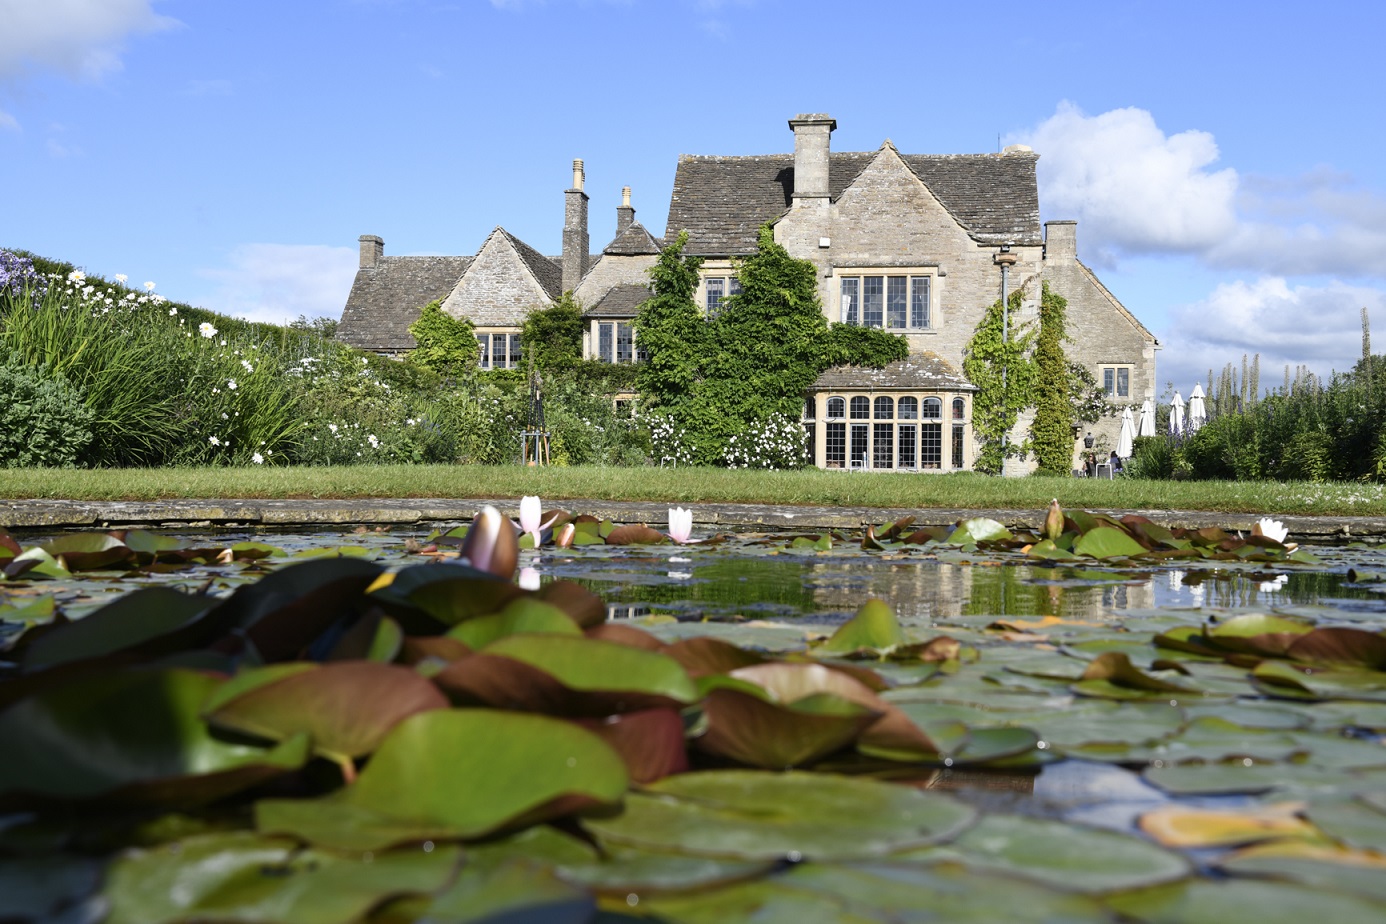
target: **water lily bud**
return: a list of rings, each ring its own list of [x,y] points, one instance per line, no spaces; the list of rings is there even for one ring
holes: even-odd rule
[[[486,506],[475,517],[460,551],[462,556],[468,559],[475,568],[509,579],[514,575],[518,560],[518,543],[515,529],[509,518],[503,516],[493,506]]]
[[[576,528],[574,523],[570,522],[563,525],[554,537],[554,543],[557,548],[570,548],[575,540]]]
[[[1043,530],[1044,537],[1052,541],[1057,541],[1063,533],[1064,521],[1064,515],[1057,499],[1053,499],[1048,509],[1045,520]]]

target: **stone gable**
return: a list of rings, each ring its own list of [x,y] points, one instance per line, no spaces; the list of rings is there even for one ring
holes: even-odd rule
[[[553,298],[531,268],[531,263],[515,245],[515,239],[498,227],[488,238],[443,303],[442,309],[454,317],[470,319],[477,327],[520,327],[531,309],[549,304]]]

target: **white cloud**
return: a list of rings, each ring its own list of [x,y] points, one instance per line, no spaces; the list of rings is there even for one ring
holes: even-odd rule
[[[199,275],[216,283],[216,289],[196,300],[200,305],[220,313],[262,322],[285,323],[301,315],[335,317],[340,315],[357,268],[359,255],[356,248],[321,245],[301,245],[253,243],[236,246],[230,253],[227,267],[199,270]]]
[[[1180,253],[1193,255],[1215,268],[1283,276],[1332,275],[1386,280],[1386,196],[1362,187],[1351,177],[1324,167],[1291,178],[1241,175],[1229,168],[1215,169],[1219,150],[1212,135],[1195,129],[1167,136],[1147,110],[1126,107],[1091,117],[1065,101],[1048,120],[1007,140],[1030,144],[1041,156],[1037,169],[1042,205],[1047,217],[1079,219],[1086,260],[1111,266],[1121,256]]]
[[[21,131],[20,125],[17,119],[7,112],[0,110],[0,129],[16,131]]]
[[[1282,277],[1266,277],[1251,281],[1240,280],[1218,286],[1205,300],[1173,310],[1168,330],[1160,338],[1164,348],[1158,356],[1159,386],[1170,380],[1186,394],[1195,382],[1205,382],[1209,368],[1216,374],[1229,362],[1239,365],[1243,354],[1260,354],[1261,384],[1263,388],[1281,384],[1284,366],[1308,365],[1315,373],[1327,377],[1333,370],[1348,371],[1361,356],[1360,310],[1365,306],[1378,328],[1378,340],[1372,350],[1379,353],[1386,342],[1386,291],[1334,281],[1322,286],[1292,285]]]
[[[1032,130],[1007,139],[1031,145],[1041,156],[1037,166],[1042,202],[1049,217],[1079,219],[1085,241],[1096,245],[1098,262],[1111,262],[1116,253],[1201,252],[1227,237],[1236,227],[1235,199],[1238,183],[1235,170],[1209,170],[1218,158],[1218,148],[1211,134],[1193,130],[1166,136],[1148,111],[1128,107],[1089,117],[1070,102],[1063,102],[1054,115]]]
[[[149,0],[0,0],[0,77],[14,77],[33,67],[53,69],[84,78],[95,79],[120,69],[125,40],[131,35],[167,29],[177,24],[177,20],[155,13]]]

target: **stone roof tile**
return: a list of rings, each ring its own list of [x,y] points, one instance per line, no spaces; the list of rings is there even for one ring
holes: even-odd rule
[[[615,286],[594,306],[586,311],[585,315],[589,317],[608,317],[627,318],[636,316],[640,305],[653,296],[652,291],[646,286],[624,284]]]
[[[602,253],[619,256],[634,256],[658,254],[662,248],[657,240],[638,222],[633,222],[606,247]]]
[[[500,227],[501,232],[509,240],[522,260],[532,272],[549,298],[557,300],[562,294],[562,272],[561,263],[542,254],[529,245]]]
[[[744,156],[681,156],[676,171],[665,238],[670,241],[681,230],[689,231],[688,254],[727,255],[754,252],[759,226],[782,216],[790,206],[794,182],[794,154]],[[988,243],[1036,244],[1042,242],[1035,171],[1037,154],[982,155],[902,155],[902,159],[975,239]],[[880,152],[836,152],[829,155],[829,196],[835,201]]]
[[[337,339],[360,349],[387,352],[410,350],[417,346],[407,327],[419,318],[421,308],[427,303],[446,297],[472,260],[469,256],[395,256],[381,258],[375,267],[358,269],[337,332]]]
[[[910,354],[905,360],[892,362],[880,369],[858,366],[837,366],[823,372],[810,388],[816,391],[903,389],[953,392],[960,391],[975,391],[976,387],[943,358],[932,352]]]

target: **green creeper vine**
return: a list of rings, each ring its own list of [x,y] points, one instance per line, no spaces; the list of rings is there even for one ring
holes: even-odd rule
[[[1033,386],[1035,413],[1030,429],[1030,446],[1036,457],[1039,474],[1068,475],[1072,467],[1074,444],[1073,428],[1075,420],[1069,364],[1064,351],[1067,300],[1051,290],[1047,282],[1042,285],[1038,332],[1032,358],[1034,373]]]
[[[408,328],[418,345],[408,356],[408,362],[448,377],[457,378],[465,377],[475,369],[479,358],[479,347],[471,320],[455,318],[443,311],[441,298],[424,306],[418,319]]]
[[[1018,290],[1008,296],[1010,328],[1006,342],[1002,342],[1002,313],[999,299],[990,306],[965,348],[963,366],[966,377],[978,389],[973,400],[973,430],[981,448],[973,466],[979,471],[994,474],[1001,473],[1003,457],[1022,457],[1026,446],[1007,442],[1006,437],[1014,427],[1021,411],[1031,405],[1034,367],[1028,353],[1035,335],[1028,326],[1017,323],[1022,301],[1022,292]]]

